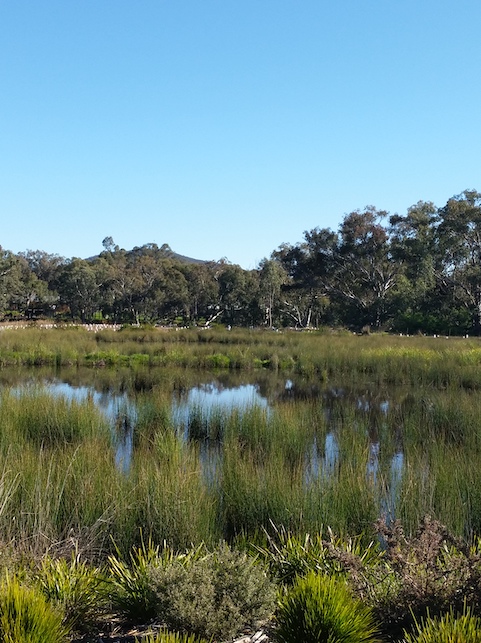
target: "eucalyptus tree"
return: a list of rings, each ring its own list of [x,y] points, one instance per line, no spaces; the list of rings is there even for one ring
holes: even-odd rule
[[[142,291],[142,281],[140,272],[128,252],[117,247],[114,251],[108,251],[101,253],[99,259],[103,261],[102,267],[104,274],[102,285],[102,294],[103,308],[110,313],[117,322],[131,322],[140,323],[140,314]]]
[[[36,275],[38,279],[46,283],[50,291],[56,291],[56,280],[60,270],[67,260],[63,257],[57,254],[52,254],[39,250],[27,250],[27,251],[19,253],[19,257],[26,261],[31,271]]]
[[[15,256],[9,276],[8,285],[8,307],[24,317],[29,318],[40,315],[48,315],[52,313],[58,300],[58,294],[54,291],[50,290],[48,282],[39,278],[31,268],[26,259],[21,254]]]
[[[439,210],[439,223],[437,227],[437,241],[441,259],[437,274],[447,296],[467,309],[471,318],[472,331],[477,335],[481,334],[481,193],[471,190],[467,190],[462,193],[449,199],[444,207]]]
[[[420,201],[408,209],[405,216],[395,214],[389,218],[392,256],[398,267],[397,283],[394,295],[395,314],[394,327],[399,330],[410,332],[416,331],[439,332],[443,331],[443,323],[440,318],[441,308],[439,285],[437,274],[440,263],[440,257],[437,239],[438,208],[431,202]]]
[[[188,291],[188,317],[189,321],[196,323],[202,320],[204,324],[208,324],[220,309],[216,309],[219,304],[219,284],[216,278],[216,263],[188,263],[182,265],[181,269],[186,279]]]
[[[391,297],[396,281],[398,268],[392,257],[388,230],[382,223],[388,213],[369,206],[362,211],[357,210],[346,215],[339,229],[339,244],[334,258],[337,265],[334,271],[331,287],[332,294],[342,299],[345,303],[353,307],[353,320],[379,328],[386,321]]]
[[[281,292],[282,286],[287,283],[287,274],[280,261],[272,259],[264,259],[260,262],[259,269],[259,292],[261,301],[266,312],[265,318],[265,323],[272,328],[276,319],[278,318],[280,312]]]
[[[73,318],[79,318],[82,322],[89,321],[100,304],[100,285],[97,280],[97,275],[92,263],[86,260],[74,257],[63,265],[59,273],[57,281],[59,297],[61,302],[70,308],[71,314]]]
[[[231,325],[253,325],[259,323],[261,316],[259,305],[259,284],[257,271],[245,271],[238,265],[220,261],[215,275],[219,285],[218,296],[218,302],[215,306],[216,317],[221,318],[224,323]]]
[[[328,228],[317,228],[304,232],[304,242],[295,246],[282,246],[275,255],[281,259],[291,279],[291,285],[286,290],[303,294],[304,301],[309,300],[309,316],[306,323],[310,323],[310,314],[315,304],[322,310],[324,317],[328,308],[332,319],[336,313],[341,322],[356,326],[368,324],[379,328],[386,319],[398,270],[391,254],[389,233],[382,223],[387,213],[368,206],[364,211],[357,210],[345,216],[337,233]]]
[[[159,320],[170,323],[177,318],[184,320],[188,317],[189,307],[189,291],[187,281],[179,262],[168,259],[164,259],[157,263],[159,270],[155,280],[151,286],[146,284],[147,292],[151,293],[152,304],[155,308],[155,317]]]
[[[286,275],[286,280],[282,286],[280,308],[284,324],[293,325],[297,328],[308,328],[326,321],[326,312],[330,307],[327,279],[329,256],[333,246],[337,241],[337,236],[328,229],[316,229],[304,233],[305,241],[294,245],[285,243],[272,253],[272,258],[280,263]]]

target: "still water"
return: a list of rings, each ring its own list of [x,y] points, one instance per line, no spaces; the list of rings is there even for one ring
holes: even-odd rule
[[[381,439],[379,430],[393,403],[385,393],[374,390],[355,391],[314,381],[261,374],[249,376],[233,377],[225,375],[198,374],[198,379],[151,379],[145,374],[135,379],[124,377],[88,372],[82,373],[65,371],[54,374],[30,373],[24,381],[17,381],[13,388],[18,395],[32,387],[40,388],[50,394],[81,402],[91,400],[107,419],[111,426],[117,467],[128,474],[134,448],[134,438],[138,415],[139,389],[145,401],[145,396],[166,389],[171,395],[171,415],[173,424],[183,439],[188,440],[192,437],[189,433],[194,413],[207,422],[215,412],[237,410],[240,414],[253,407],[259,408],[268,415],[281,405],[288,405],[295,401],[307,401],[320,409],[329,429],[314,439],[304,456],[304,477],[306,485],[330,476],[340,464],[340,450],[337,433],[338,417],[344,405],[349,405],[362,417],[373,418],[372,430],[368,423],[369,451],[366,475],[376,481],[380,473]],[[210,484],[216,484],[216,473],[221,463],[222,453],[217,442],[205,439],[199,443],[200,456],[206,481]],[[401,446],[395,450],[388,463],[388,472],[384,471],[390,493],[385,503],[394,507],[396,494],[402,480],[404,456]]]

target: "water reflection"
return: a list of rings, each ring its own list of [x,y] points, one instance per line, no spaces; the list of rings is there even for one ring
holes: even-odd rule
[[[268,400],[260,394],[257,386],[253,384],[246,384],[233,388],[228,388],[217,382],[211,382],[192,388],[182,395],[172,401],[172,415],[175,425],[183,428],[183,434],[186,440],[192,437],[193,416],[201,416],[203,422],[207,425],[215,413],[222,409],[228,411],[234,409],[244,410],[256,406],[261,408],[268,409]]]
[[[314,437],[304,456],[304,478],[307,485],[334,475],[340,463],[341,451],[338,439],[338,425],[348,408],[353,409],[359,419],[359,425],[353,424],[353,429],[366,432],[369,448],[366,476],[376,484],[383,471],[386,489],[385,510],[388,515],[392,515],[400,489],[404,464],[402,441],[399,435],[389,435],[395,452],[384,453],[384,464],[382,460],[385,433],[394,429],[387,427],[387,418],[396,405],[386,392],[375,388],[359,391],[294,377],[285,378],[262,373],[251,376],[227,373],[214,377],[207,373],[196,373],[197,382],[191,373],[182,372],[174,378],[170,372],[123,372],[110,386],[107,373],[86,373],[86,381],[78,370],[61,376],[30,377],[28,381],[35,386],[39,385],[50,394],[81,402],[91,400],[104,415],[111,425],[116,464],[121,471],[128,472],[135,448],[135,432],[138,419],[138,391],[164,391],[171,394],[171,415],[173,424],[185,440],[197,440],[199,447],[199,455],[205,480],[208,485],[218,485],[222,466],[221,427],[218,435],[213,436],[210,432],[215,430],[215,417],[236,408],[241,412],[256,406],[270,414],[276,405],[290,404],[302,400],[310,402],[319,410],[326,421],[327,430]],[[21,385],[16,388],[19,393],[26,388]]]
[[[308,485],[317,481],[321,478],[329,478],[334,472],[339,460],[339,449],[334,432],[331,431],[325,436],[323,448],[319,450],[318,438],[314,438],[312,445],[306,455],[305,464],[305,473],[304,475],[306,484]]]

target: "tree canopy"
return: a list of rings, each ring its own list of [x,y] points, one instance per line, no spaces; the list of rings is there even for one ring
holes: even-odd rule
[[[481,193],[468,189],[438,208],[430,201],[420,201],[409,208],[405,214],[390,214],[371,206],[346,214],[336,230],[319,227],[305,231],[301,241],[284,243],[263,259],[256,270],[246,270],[225,260],[205,262],[178,255],[165,243],[160,247],[150,243],[128,250],[120,248],[110,236],[104,237],[100,254],[87,259],[62,257],[37,250],[28,250],[17,255],[0,247],[0,319],[33,319],[43,317],[82,321],[107,320],[118,323],[137,323],[203,325],[218,322],[230,325],[307,328],[328,325],[359,329],[363,327],[406,333],[481,334]]]

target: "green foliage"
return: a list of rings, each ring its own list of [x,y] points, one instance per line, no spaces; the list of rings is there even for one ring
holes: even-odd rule
[[[230,358],[226,355],[218,353],[206,357],[206,365],[211,368],[228,368],[231,366],[231,362]]]
[[[53,559],[47,555],[43,558],[35,579],[38,586],[47,600],[60,608],[64,615],[64,621],[70,628],[78,630],[87,630],[92,628],[99,615],[106,606],[107,600],[107,582],[105,577],[98,568],[88,566],[80,557],[78,553],[73,552],[70,561],[63,559]]]
[[[67,640],[67,630],[62,624],[62,614],[49,605],[43,595],[36,588],[29,588],[20,584],[15,578],[7,577],[0,587],[0,643],[60,643]]]
[[[423,619],[420,623],[416,622],[416,631],[413,633],[405,633],[404,640],[405,643],[481,643],[481,618],[475,616],[469,608],[465,608],[462,614],[458,615],[452,609],[447,613],[438,618],[429,618]]]
[[[109,568],[111,580],[114,589],[112,593],[112,603],[114,610],[118,611],[133,621],[145,622],[157,614],[157,597],[150,580],[150,570],[160,564],[159,548],[150,541],[146,544],[142,542],[141,546],[133,550],[130,555],[130,564],[125,563],[119,556],[109,555]]]
[[[335,536],[331,529],[328,529],[329,538],[324,539],[321,533],[300,535],[292,533],[282,528],[275,528],[273,533],[267,535],[267,547],[255,547],[266,561],[273,576],[282,584],[291,585],[299,578],[313,572],[339,576],[363,567],[372,568],[382,561],[384,556],[378,542],[364,543],[362,537],[348,538],[340,538]]]
[[[185,631],[208,638],[224,640],[233,638],[247,626],[251,626],[271,615],[274,605],[274,589],[263,568],[256,559],[243,552],[231,550],[226,544],[211,553],[186,559],[175,558],[166,564],[151,568],[150,580],[157,596],[158,606],[158,613],[170,629]]]
[[[280,643],[359,643],[374,643],[377,639],[372,612],[359,601],[353,598],[345,582],[337,578],[311,572],[306,576],[300,579],[280,597],[277,615],[277,626],[275,630],[275,639]]]

